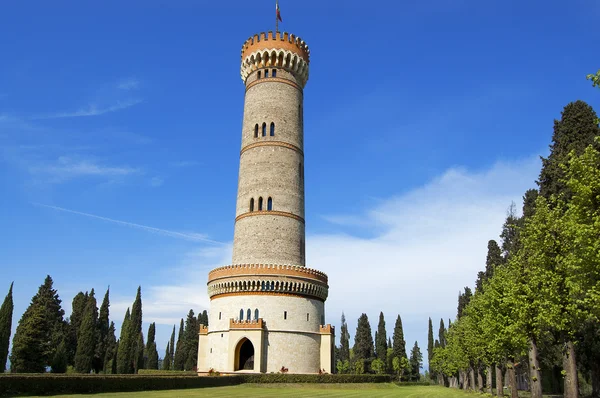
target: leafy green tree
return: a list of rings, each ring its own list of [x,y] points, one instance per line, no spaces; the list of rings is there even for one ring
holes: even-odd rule
[[[10,359],[11,363],[11,371],[16,372],[27,373],[44,371],[46,367],[51,365],[51,361],[54,357],[58,346],[64,337],[65,323],[63,317],[65,312],[61,307],[61,301],[57,292],[53,287],[53,279],[48,275],[36,294],[19,322],[13,341],[13,347]]]
[[[338,360],[336,364],[336,368],[338,373],[340,374],[344,374],[349,373],[350,367],[350,365],[349,360],[343,360],[345,361],[339,360]]]
[[[587,80],[591,80],[592,82],[593,87],[600,87],[600,69],[594,74],[588,74],[586,77]]]
[[[12,324],[12,319],[14,307],[12,291],[14,281],[10,286],[7,294],[0,309],[0,373],[4,372],[6,368],[6,364],[8,356],[10,339]]]
[[[350,359],[350,350],[349,343],[350,337],[344,313],[342,313],[341,321],[340,342],[340,347],[339,358],[342,362],[346,361]]]
[[[409,369],[410,369],[410,365],[409,360],[405,357],[394,357],[393,360],[393,370],[398,374],[400,381],[403,377],[405,372]]]
[[[97,322],[98,310],[94,293],[94,289],[92,289],[88,297],[88,299],[79,331],[79,335],[76,354],[75,357],[75,370],[79,373],[91,373],[96,346],[98,339],[98,327]]]
[[[373,338],[371,329],[369,321],[367,315],[364,313],[359,317],[355,337],[355,342],[353,347],[354,357],[357,360],[366,360],[371,361],[374,357],[374,349]]]
[[[409,361],[411,368],[411,378],[416,381],[418,381],[420,376],[420,370],[422,367],[422,362],[423,358],[419,346],[416,340],[412,349]]]
[[[109,299],[109,287],[106,292],[99,310],[99,313],[97,325],[97,340],[93,363],[93,369],[96,374],[100,373],[104,368],[106,361],[106,357],[109,341],[109,330],[110,326],[109,317],[109,308],[110,304]],[[112,339],[114,339],[114,330]]]
[[[148,369],[158,369],[158,354],[155,339],[155,323],[151,323],[149,327],[146,348],[147,364],[145,368]]]
[[[386,367],[385,362],[378,358],[374,360],[373,360],[371,364],[371,369],[377,374],[385,374],[386,372]]]
[[[183,317],[180,322],[180,326],[178,336],[176,348],[174,356],[174,370],[182,371],[184,369],[186,358],[185,344],[184,335],[184,322]]]
[[[198,333],[199,327],[194,316],[194,311],[190,309],[187,317],[184,332],[184,347],[185,357],[184,370],[192,370],[196,367],[197,363],[198,351],[198,341],[199,337]]]
[[[376,335],[376,339],[375,343],[376,353],[377,358],[381,360],[384,365],[386,360],[387,354],[387,338],[386,334],[385,321],[383,312],[380,312],[379,318],[378,329]]]
[[[128,307],[122,324],[117,353],[117,373],[122,374],[133,374],[133,363],[131,360],[130,354],[132,350],[133,344],[131,333],[131,315],[130,310]]]

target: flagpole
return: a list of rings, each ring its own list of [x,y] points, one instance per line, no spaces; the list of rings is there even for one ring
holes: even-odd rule
[[[276,0],[276,33],[278,33],[278,19],[277,10],[279,10],[278,4],[278,0]]]

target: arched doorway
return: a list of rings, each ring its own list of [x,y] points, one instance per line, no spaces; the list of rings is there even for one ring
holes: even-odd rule
[[[250,340],[244,337],[238,344],[236,348],[236,353],[235,370],[254,370],[254,347]]]

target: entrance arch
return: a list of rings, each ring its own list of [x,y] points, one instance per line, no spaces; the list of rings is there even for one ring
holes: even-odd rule
[[[235,351],[235,371],[242,370],[254,370],[254,356],[255,352],[254,347],[251,341],[247,338],[243,338],[238,344]]]

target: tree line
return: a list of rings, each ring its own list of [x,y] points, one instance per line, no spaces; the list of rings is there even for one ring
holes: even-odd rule
[[[560,120],[555,120],[549,157],[543,159],[536,188],[524,192],[522,214],[518,216],[513,202],[510,207],[500,234],[500,244],[493,239],[488,242],[485,269],[478,273],[474,291],[467,287],[459,295],[456,321],[449,327],[444,343],[434,343],[429,368],[441,384],[492,393],[494,378],[499,398],[503,396],[502,387],[505,376],[513,398],[517,397],[517,373],[526,377],[532,398],[542,398],[542,391],[563,392],[566,398],[579,397],[581,383],[589,385],[593,396],[600,396],[600,132],[597,113],[584,101],[576,101],[564,106]],[[588,76],[598,85],[599,74]]]
[[[8,356],[14,306],[12,283],[0,310],[0,371],[4,372],[9,358],[11,372],[19,373],[66,372],[106,374],[135,374],[141,369],[195,370],[197,364],[199,324],[209,325],[206,309],[196,317],[191,308],[185,321],[181,319],[177,341],[175,341],[175,324],[164,357],[160,360],[155,340],[156,324],[151,322],[145,337],[142,331],[142,308],[141,287],[138,287],[134,303],[126,311],[118,340],[114,323],[109,319],[110,289],[107,289],[99,309],[94,290],[77,293],[73,299],[71,316],[65,318],[58,292],[54,289],[52,278],[48,275],[19,321],[13,340],[12,351]]]
[[[334,353],[337,373],[346,374],[350,373],[359,374],[369,373],[382,374],[393,374],[406,381],[419,381],[423,358],[416,340],[409,356],[407,354],[401,318],[399,314],[396,319],[392,337],[387,337],[385,320],[383,312],[380,312],[378,326],[373,340],[371,327],[367,315],[363,313],[358,319],[353,348],[350,347],[350,336],[344,313],[342,312],[340,332],[340,346],[335,346]]]

